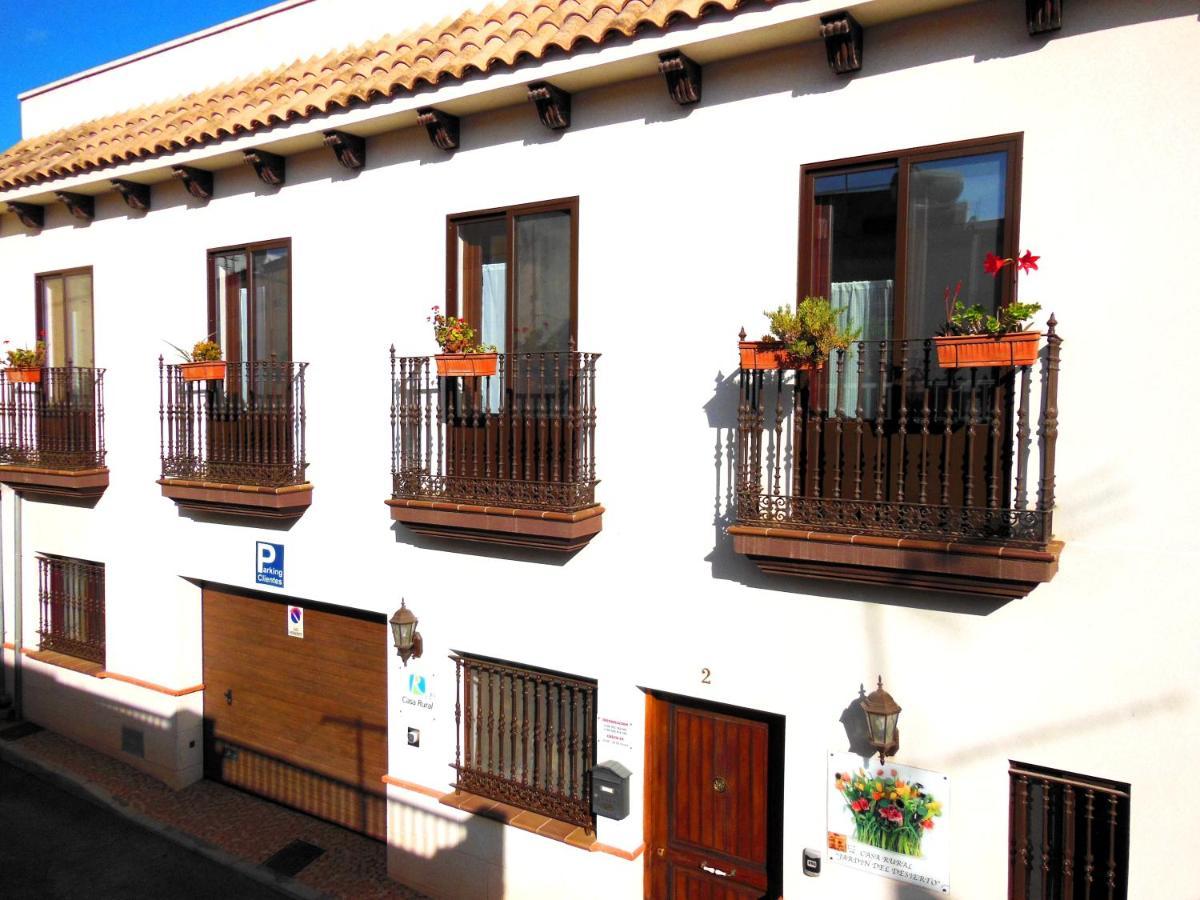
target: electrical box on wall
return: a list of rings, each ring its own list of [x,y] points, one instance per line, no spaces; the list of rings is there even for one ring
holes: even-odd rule
[[[595,815],[617,820],[625,819],[629,813],[629,788],[632,772],[619,762],[608,761],[598,765],[592,769],[592,810]]]

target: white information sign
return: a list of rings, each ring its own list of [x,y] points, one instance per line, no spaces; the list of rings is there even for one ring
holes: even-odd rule
[[[827,858],[832,862],[942,892],[950,891],[950,784],[948,776],[926,770],[890,763],[863,768],[861,756],[845,753],[830,753],[827,786]]]

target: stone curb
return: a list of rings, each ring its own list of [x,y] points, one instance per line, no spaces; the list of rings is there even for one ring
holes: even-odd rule
[[[242,859],[208,842],[179,830],[134,809],[105,789],[60,767],[34,758],[22,751],[11,742],[0,741],[0,759],[42,780],[50,783],[76,796],[111,810],[145,829],[285,895],[302,900],[332,900],[331,896],[305,885],[290,877],[277,874],[264,867]]]

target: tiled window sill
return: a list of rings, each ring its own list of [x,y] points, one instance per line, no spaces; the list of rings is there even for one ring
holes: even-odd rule
[[[70,670],[94,677],[101,677],[105,667],[99,663],[75,657],[57,651],[31,650],[23,649],[23,653],[31,659],[51,665]]]
[[[580,826],[554,819],[464,791],[447,793],[438,799],[441,804],[480,816],[561,842],[583,850],[593,850],[597,843],[595,832],[588,833]]]

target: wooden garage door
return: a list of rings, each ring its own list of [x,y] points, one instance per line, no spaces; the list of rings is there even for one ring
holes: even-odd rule
[[[305,606],[302,638],[287,636],[287,606],[283,599],[257,598],[207,589],[203,593],[203,632],[205,775],[379,839],[386,838],[384,790],[381,778],[386,772],[387,625],[381,616]]]

